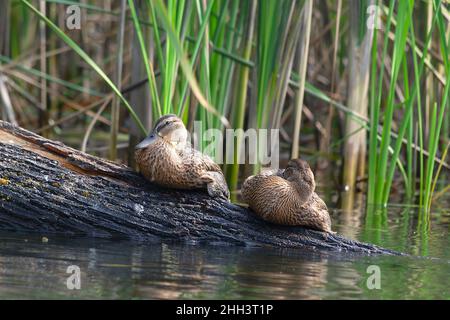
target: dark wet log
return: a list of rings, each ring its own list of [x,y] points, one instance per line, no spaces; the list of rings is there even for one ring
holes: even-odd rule
[[[137,173],[128,167],[88,155],[57,142],[46,139],[23,129],[0,121],[0,230],[36,232],[46,236],[57,233],[71,236],[84,235],[103,238],[123,237],[143,241],[179,241],[210,244],[272,246],[296,248],[329,250],[368,254],[396,254],[395,252],[372,245],[349,240],[337,235],[331,235],[298,227],[287,227],[272,225],[262,221],[245,208],[209,197],[204,191],[179,191],[162,188],[147,182]]]

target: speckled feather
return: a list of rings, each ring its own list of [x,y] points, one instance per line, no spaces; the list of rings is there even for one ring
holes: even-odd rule
[[[229,198],[229,192],[227,184],[220,167],[211,158],[192,148],[189,144],[185,144],[181,147],[155,134],[154,141],[145,148],[136,150],[135,157],[140,171],[147,180],[166,187],[180,189],[207,189],[210,196]],[[157,128],[160,121],[154,126]]]
[[[246,179],[242,187],[242,196],[252,210],[263,219],[270,222],[283,225],[299,225],[322,231],[331,232],[331,222],[327,207],[320,197],[314,191],[315,186],[314,177],[308,165],[307,166],[299,171],[299,179],[290,179],[290,172],[273,172],[270,174],[265,173],[250,177]],[[312,176],[312,182],[308,181]],[[293,180],[289,182],[286,178]]]

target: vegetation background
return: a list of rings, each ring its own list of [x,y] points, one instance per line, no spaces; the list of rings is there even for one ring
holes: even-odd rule
[[[427,228],[431,203],[450,190],[446,157],[450,142],[449,81],[450,2],[446,0],[352,0],[348,1],[308,0],[119,0],[115,1],[23,0],[5,0],[0,2],[0,102],[1,118],[53,139],[57,139],[88,152],[133,165],[134,145],[143,138],[158,117],[168,113],[177,113],[192,131],[193,120],[201,120],[204,128],[280,128],[281,160],[302,156],[315,166],[316,176],[326,182],[328,188],[342,191],[339,204],[349,211],[363,197],[369,205],[384,205],[394,200],[419,206],[419,219]],[[230,164],[223,167],[235,201],[241,180],[260,167]],[[78,14],[81,20],[79,27],[70,28],[69,22]]]

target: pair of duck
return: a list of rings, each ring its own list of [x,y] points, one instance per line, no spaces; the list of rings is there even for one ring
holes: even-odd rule
[[[165,115],[158,120],[149,136],[136,146],[135,158],[140,171],[147,180],[162,186],[179,189],[202,189],[206,188],[210,196],[229,199],[229,190],[224,176],[220,168],[211,158],[192,148],[188,141],[188,133],[181,119],[174,115]],[[255,213],[263,219],[273,223],[292,226],[297,225],[331,233],[331,221],[326,205],[315,192],[315,181],[313,173],[306,161],[299,159],[294,159],[289,161],[285,170],[270,171],[247,178],[242,187],[242,195],[244,200]]]

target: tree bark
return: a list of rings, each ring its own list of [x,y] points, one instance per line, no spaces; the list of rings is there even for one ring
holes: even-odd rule
[[[399,254],[394,251],[328,234],[299,227],[278,226],[262,221],[246,208],[209,197],[206,192],[172,190],[153,185],[128,167],[95,157],[42,137],[0,120],[0,230],[40,233],[44,235],[60,234],[106,238],[125,238],[151,242],[168,241],[249,246],[271,246],[336,251],[367,254]]]

